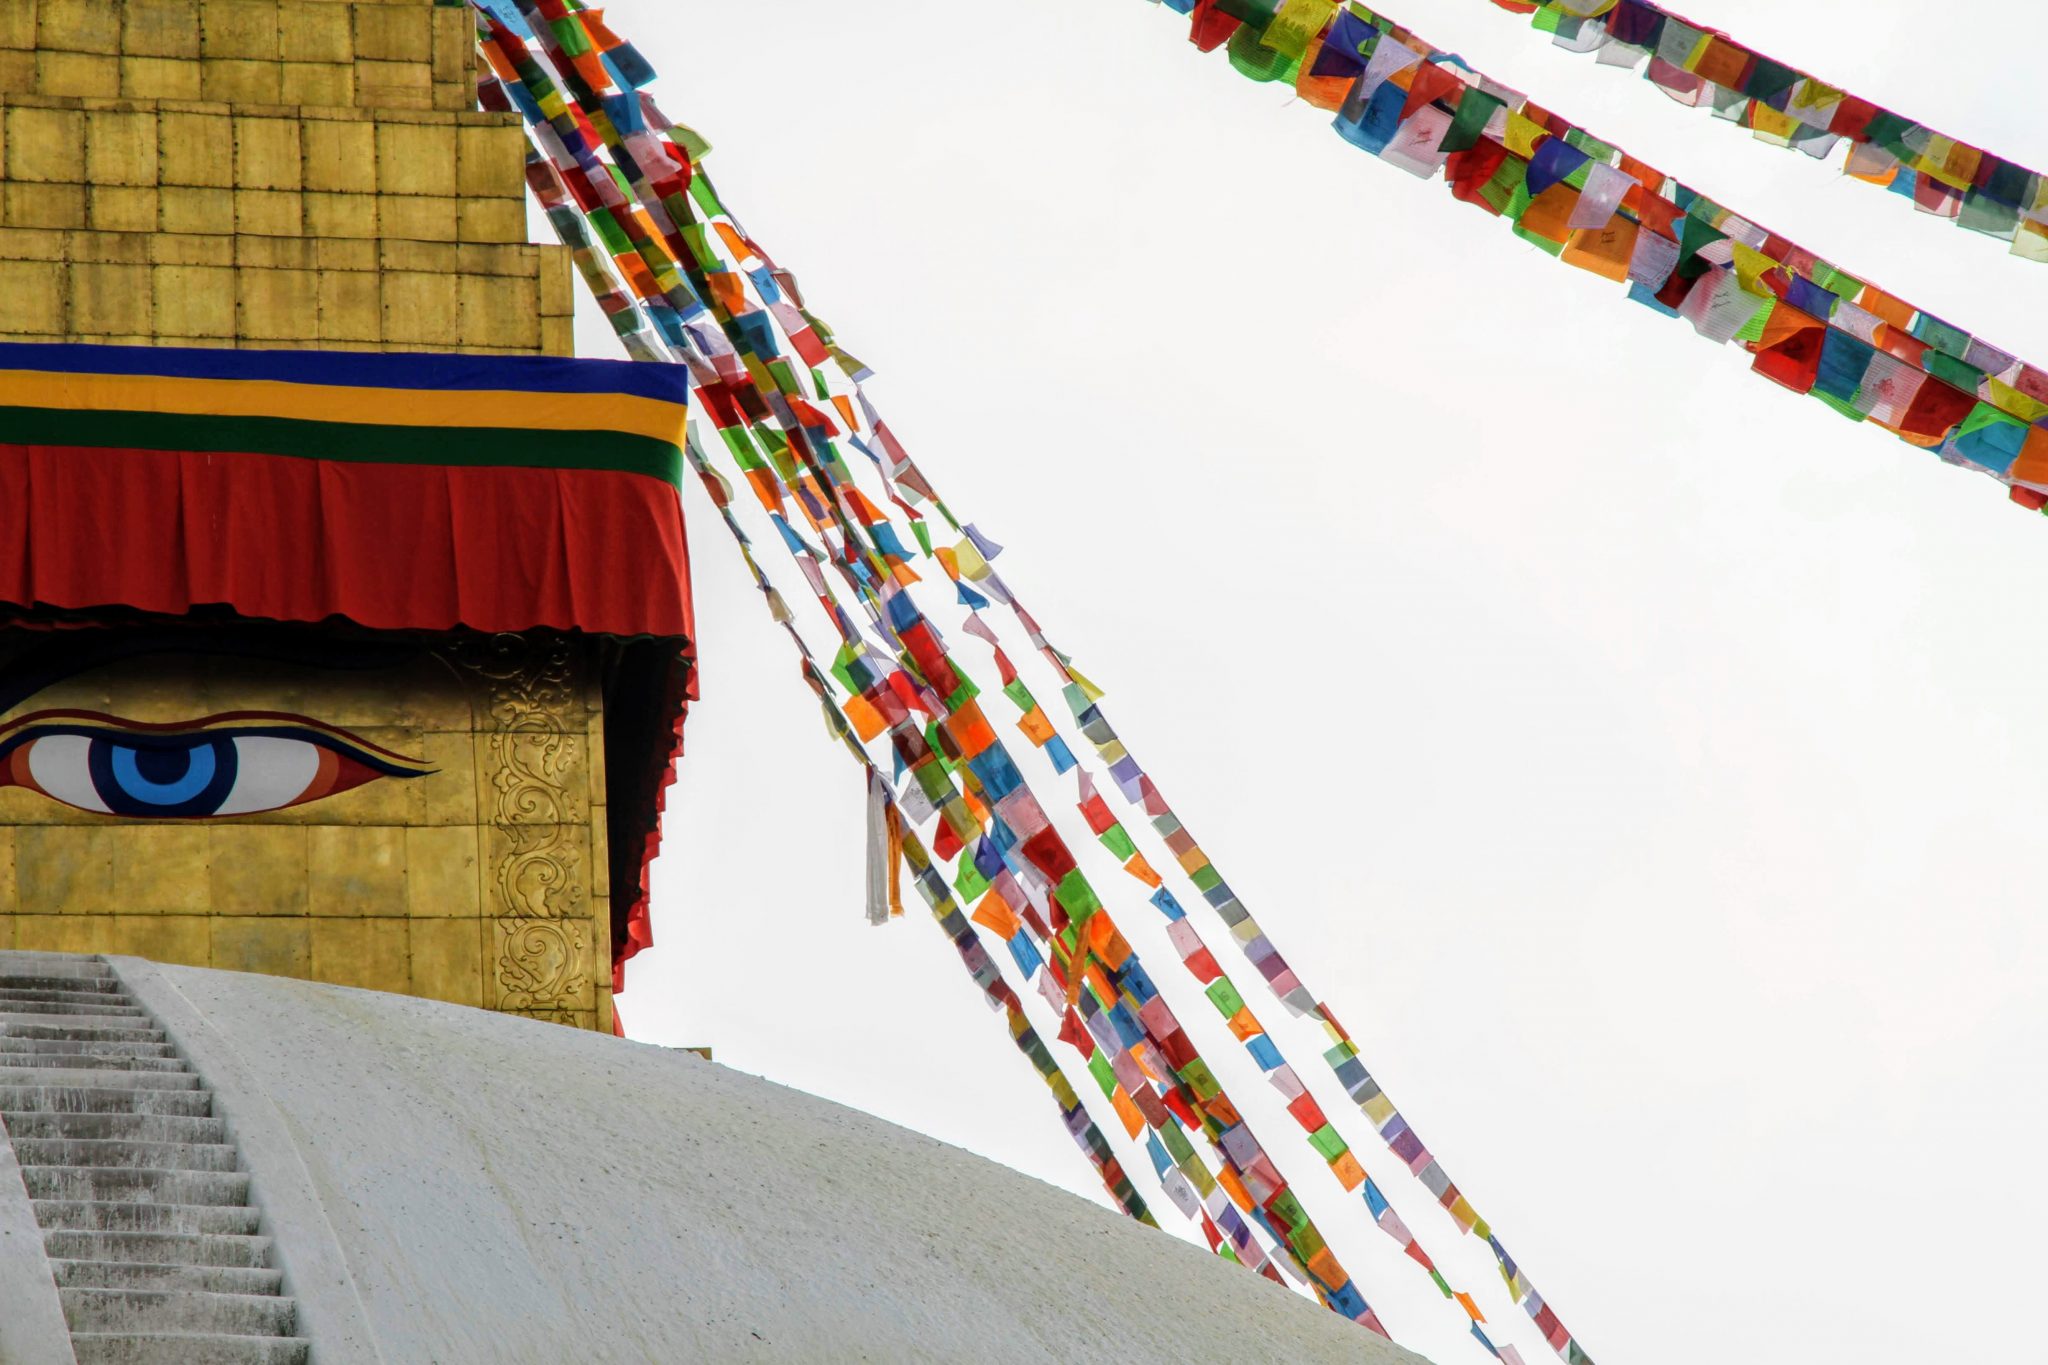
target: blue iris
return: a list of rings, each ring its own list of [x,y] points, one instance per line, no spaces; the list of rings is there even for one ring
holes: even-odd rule
[[[237,749],[232,737],[187,736],[157,740],[139,738],[129,743],[96,736],[91,741],[87,763],[95,791],[113,813],[126,816],[201,817],[216,813],[234,789],[237,772]]]

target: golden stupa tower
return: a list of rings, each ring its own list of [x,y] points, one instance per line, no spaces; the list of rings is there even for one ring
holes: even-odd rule
[[[563,248],[528,244],[523,138],[517,118],[475,109],[473,16],[467,6],[416,0],[0,0],[0,341],[570,356],[571,264]],[[639,881],[660,782],[606,773],[606,737],[672,734],[681,701],[644,681],[674,664],[633,643],[570,632],[396,642],[338,628],[327,633],[348,666],[309,668],[288,649],[165,648],[71,673],[25,700],[7,691],[7,672],[63,631],[0,629],[0,726],[30,707],[113,712],[140,725],[220,712],[293,713],[424,764],[430,776],[368,784],[312,804],[219,820],[122,820],[0,785],[0,949],[117,953],[402,992],[610,1030],[614,942],[629,932],[613,873]],[[131,632],[151,623],[92,616]],[[9,604],[26,620],[38,604]]]

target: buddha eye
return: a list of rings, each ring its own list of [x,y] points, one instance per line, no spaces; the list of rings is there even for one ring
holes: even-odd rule
[[[97,714],[52,712],[27,717],[0,731],[0,784],[25,787],[80,810],[129,818],[198,819],[256,814],[311,803],[386,777],[416,778],[431,771],[423,765],[302,717],[247,713],[217,717],[187,725],[146,725]]]

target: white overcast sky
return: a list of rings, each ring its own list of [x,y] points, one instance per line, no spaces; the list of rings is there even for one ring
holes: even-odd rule
[[[2042,843],[2048,824],[2048,659],[2036,603],[2048,525],[2005,504],[2001,489],[1747,374],[1746,361],[1528,247],[1484,214],[1341,143],[1322,114],[1188,46],[1184,21],[1142,0],[612,0],[610,21],[654,59],[664,108],[709,136],[724,197],[879,378],[869,391],[956,509],[1010,547],[1003,572],[1108,695],[1109,713],[1245,899],[1358,1037],[1367,1062],[1598,1360],[1679,1365],[1986,1359],[2037,1354],[2048,1046]],[[635,962],[622,1012],[636,1038],[715,1046],[719,1061],[877,1113],[1083,1193],[1093,1184],[1040,1087],[922,913],[881,931],[863,924],[861,792],[702,496],[691,493],[704,683],[655,881],[657,949]],[[1490,73],[1769,226],[2003,346],[2048,364],[2048,269],[1666,100],[1649,86],[1556,50],[1484,0],[1398,0],[1396,16]],[[2048,168],[2037,59],[2048,40],[2048,8],[2015,0],[1687,0],[1690,17],[2025,164]],[[1484,1359],[1429,1289],[1280,1122],[1273,1145],[1344,1255],[1400,1339],[1446,1364]],[[1360,1152],[1459,1285],[1514,1321],[1491,1269],[1346,1110]],[[1179,982],[1154,914],[1135,900],[1118,917],[1170,989]],[[1317,1038],[1254,999],[1306,1077]],[[1224,1039],[1204,1043],[1241,1091],[1260,1087]],[[1547,1355],[1523,1322],[1504,1332],[1533,1364]],[[585,353],[616,353],[586,318]]]

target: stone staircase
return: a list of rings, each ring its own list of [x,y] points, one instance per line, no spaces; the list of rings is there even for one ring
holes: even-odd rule
[[[91,957],[0,951],[0,1133],[11,1142],[40,1226],[79,1365],[305,1365],[310,1346],[294,1334],[296,1314],[250,1201],[250,1176],[242,1172],[223,1120],[212,1115],[212,1094],[106,965]]]

